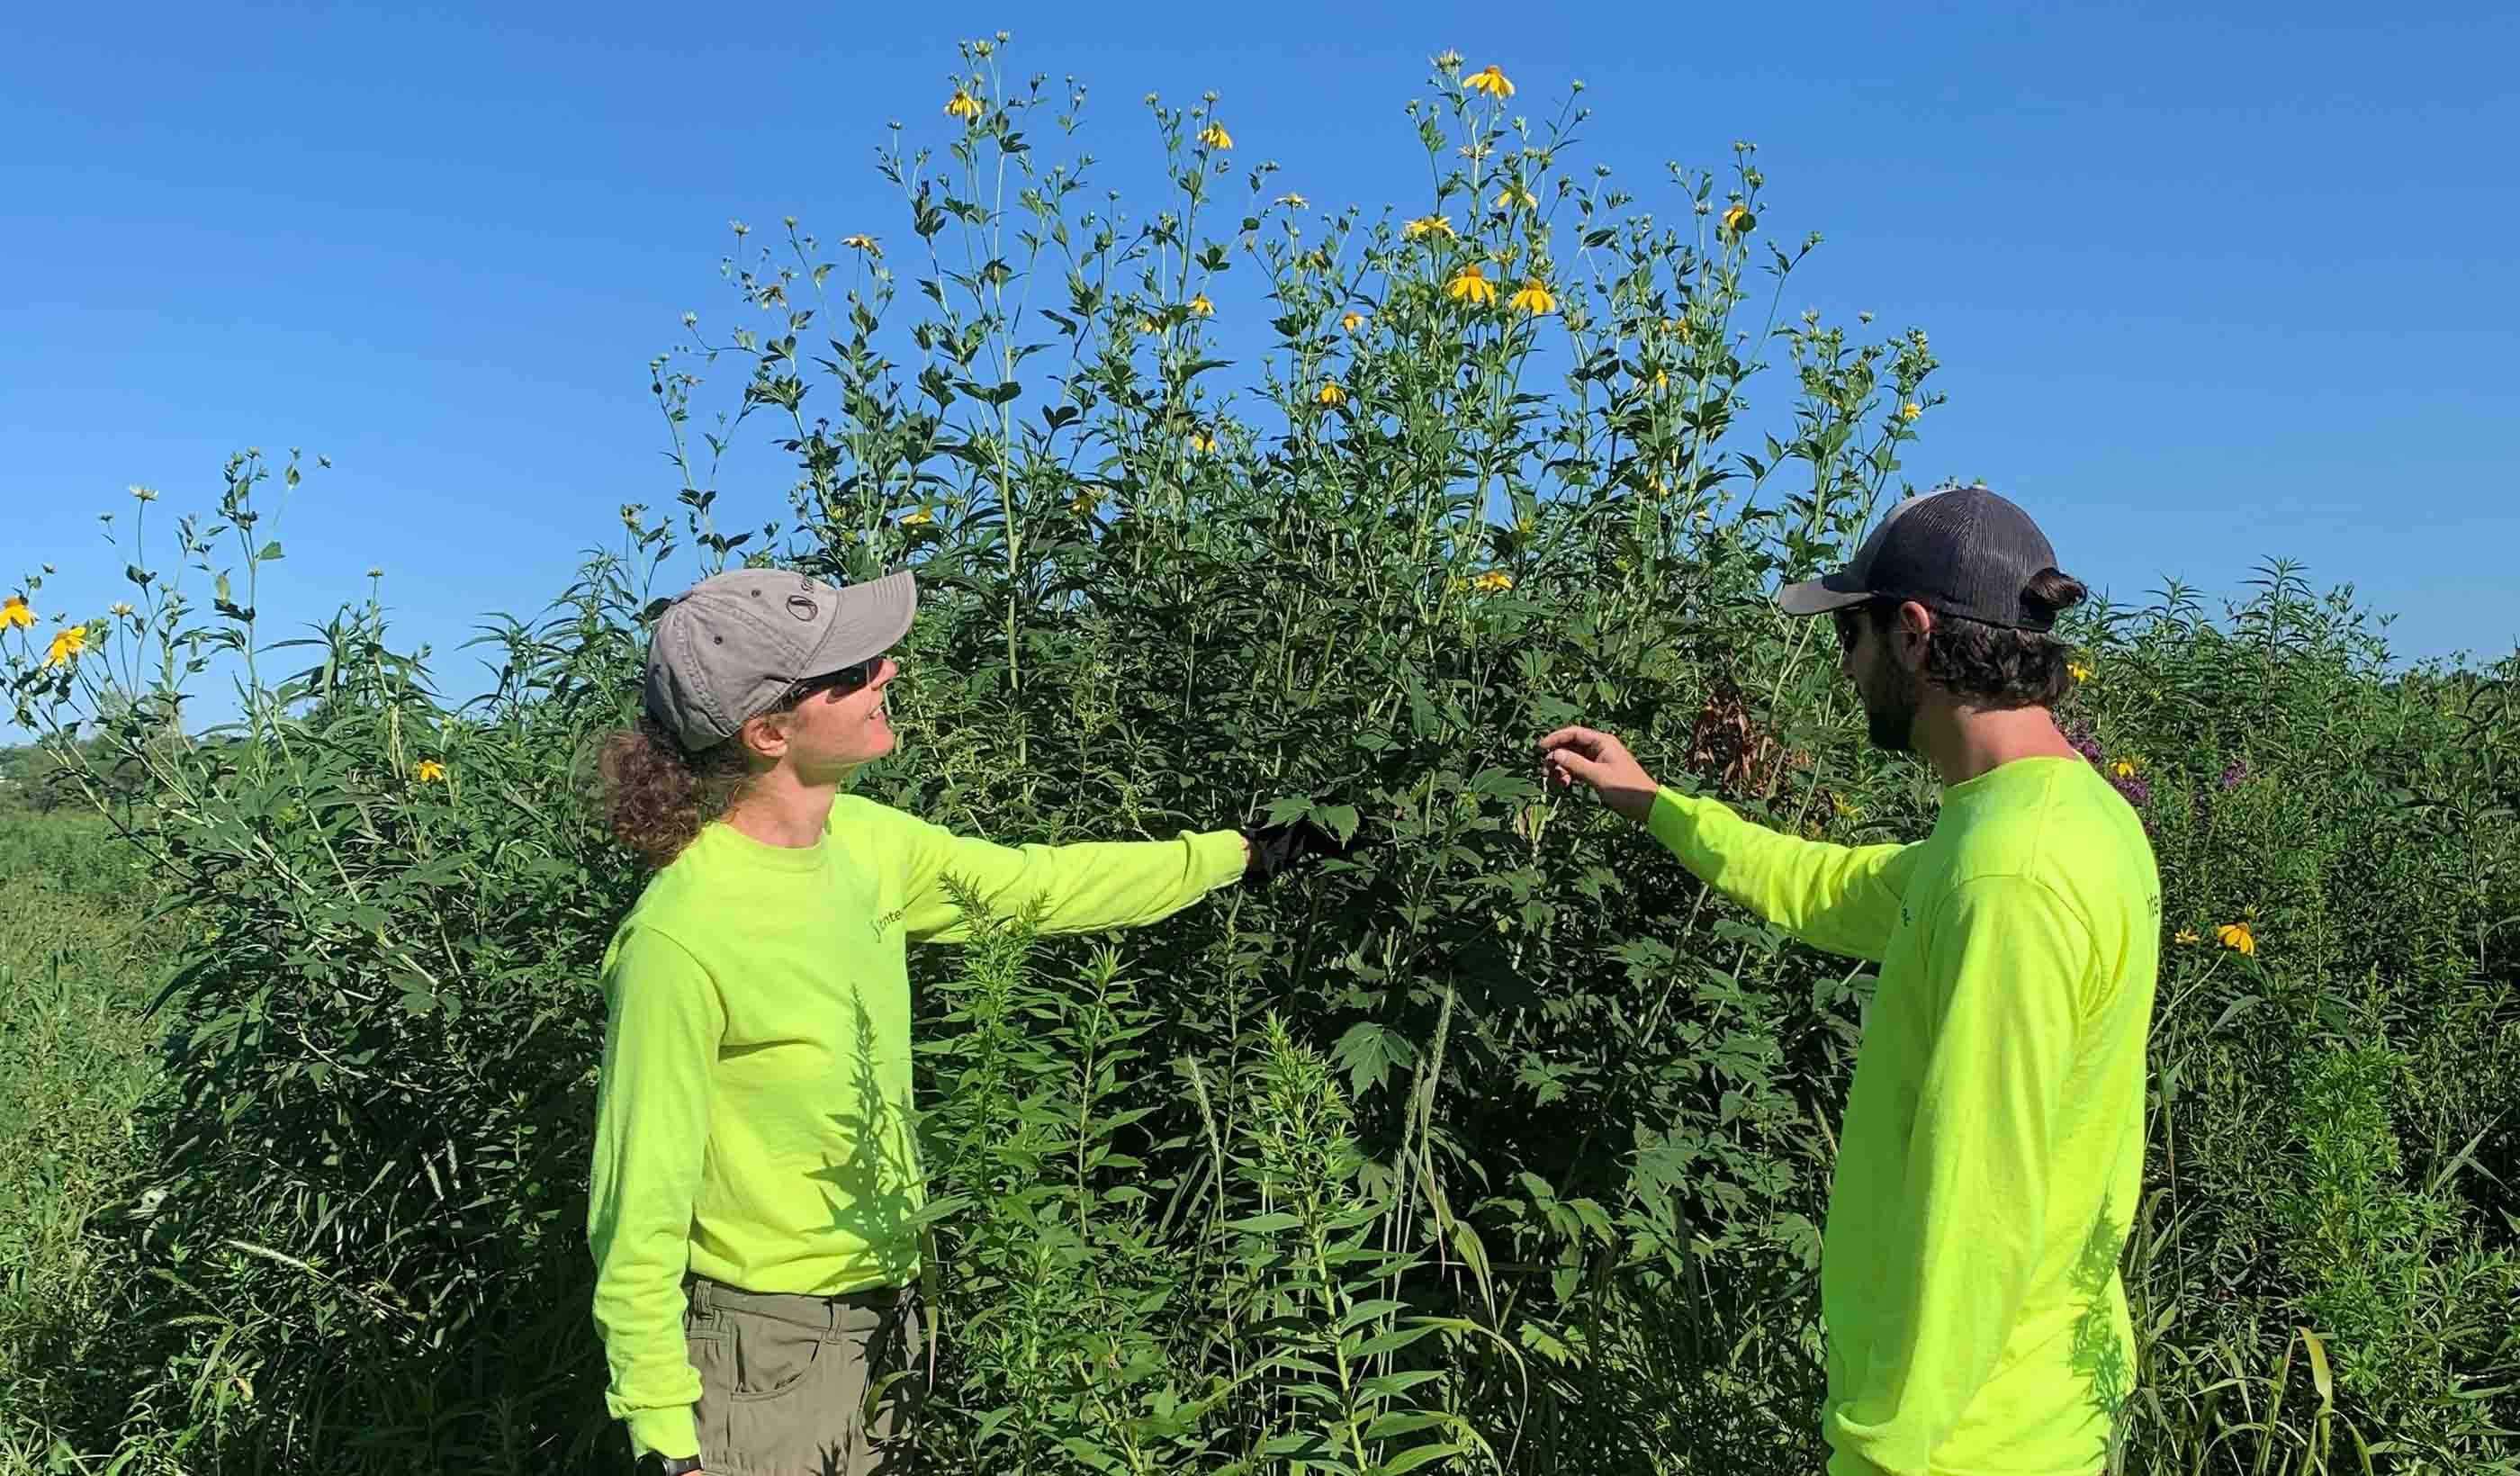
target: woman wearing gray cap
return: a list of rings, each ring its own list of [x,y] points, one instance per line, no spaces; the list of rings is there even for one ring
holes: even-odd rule
[[[743,569],[706,579],[661,611],[648,657],[643,721],[607,738],[599,764],[613,834],[655,871],[603,960],[607,1016],[588,1226],[598,1273],[593,1308],[611,1368],[607,1408],[625,1423],[643,1472],[851,1473],[899,1468],[903,1452],[885,1374],[915,1366],[922,1339],[914,1297],[923,1185],[911,1135],[911,1008],[904,945],[963,937],[969,921],[944,883],[953,876],[1001,916],[1040,899],[1046,931],[1084,931],[1154,922],[1235,879],[1264,877],[1308,853],[1335,849],[1312,827],[1183,834],[1170,841],[1010,847],[968,838],[841,789],[851,773],[895,747],[883,694],[898,668],[883,654],[908,632],[917,600],[910,572],[842,588],[783,571]]]

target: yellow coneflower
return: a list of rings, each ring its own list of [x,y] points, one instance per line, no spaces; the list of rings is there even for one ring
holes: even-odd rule
[[[1466,90],[1486,93],[1500,100],[1514,96],[1514,85],[1502,72],[1498,66],[1491,65],[1465,78],[1463,84]]]
[[[1737,234],[1747,230],[1755,224],[1755,218],[1745,205],[1736,201],[1727,208],[1721,218],[1721,229],[1728,234]]]
[[[1230,151],[1234,146],[1230,133],[1218,122],[1211,120],[1197,135],[1198,142],[1212,150],[1220,152]]]
[[[1538,278],[1529,279],[1509,300],[1509,306],[1532,315],[1544,315],[1555,311],[1556,298]]]
[[[87,642],[87,627],[82,624],[67,626],[57,632],[51,641],[44,666],[48,667],[72,661],[83,651]]]
[[[1505,210],[1518,205],[1526,209],[1536,209],[1538,204],[1537,197],[1529,190],[1508,185],[1492,201],[1495,208]]]
[[[1458,301],[1467,301],[1476,306],[1492,304],[1497,296],[1495,285],[1486,278],[1480,265],[1474,262],[1464,266],[1448,284],[1446,290],[1449,296]]]
[[[15,628],[29,628],[35,624],[35,615],[23,595],[11,595],[4,604],[0,604],[0,630]]]
[[[1212,316],[1214,312],[1213,304],[1205,294],[1202,292],[1193,296],[1186,306],[1193,314],[1199,316]]]
[[[1188,450],[1193,454],[1215,454],[1218,444],[1216,438],[1211,434],[1193,431],[1189,437],[1187,444]]]
[[[1900,411],[1902,418],[1907,421],[1912,422],[1919,418],[1922,412],[1922,407],[1917,402],[1910,401],[1903,405]]]
[[[2216,939],[2222,946],[2246,956],[2254,956],[2256,945],[2253,930],[2246,921],[2221,925],[2216,930]]]
[[[1356,311],[1348,311],[1340,319],[1342,330],[1352,334],[1366,322],[1366,315]]]
[[[984,108],[980,101],[962,88],[957,88],[942,111],[948,115],[968,121],[975,120],[983,114]]]
[[[923,510],[909,513],[900,518],[900,525],[905,528],[923,526],[933,523],[933,514]]]
[[[444,782],[447,771],[443,764],[433,759],[424,759],[418,764],[415,772],[417,780],[422,783]]]
[[[1470,581],[1470,588],[1474,593],[1487,594],[1510,591],[1514,583],[1511,575],[1500,570],[1490,570],[1479,575]]]
[[[1297,209],[1309,208],[1309,201],[1299,193],[1290,192],[1277,199],[1277,202]]]
[[[1335,380],[1324,382],[1315,398],[1323,406],[1335,408],[1345,403],[1349,397],[1348,391]]]
[[[2068,668],[2070,677],[2078,685],[2089,681],[2094,674],[2092,670],[2079,662],[2070,662]]]
[[[1430,236],[1455,237],[1456,233],[1448,215],[1436,214],[1411,220],[1405,223],[1402,233],[1404,240],[1414,240]]]
[[[853,234],[843,239],[841,245],[846,247],[852,247],[866,252],[873,256],[880,257],[881,251],[879,245],[876,239],[864,234]]]

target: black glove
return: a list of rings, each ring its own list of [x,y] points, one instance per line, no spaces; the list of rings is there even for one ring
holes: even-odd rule
[[[1361,832],[1344,841],[1309,820],[1298,820],[1286,825],[1265,827],[1246,835],[1249,856],[1244,876],[1245,884],[1260,884],[1299,865],[1306,857],[1347,857],[1361,844]]]

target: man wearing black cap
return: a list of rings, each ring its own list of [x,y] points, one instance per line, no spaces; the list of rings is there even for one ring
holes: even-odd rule
[[[2158,872],[2138,817],[2058,732],[2049,709],[2068,686],[2067,650],[2049,635],[2057,614],[2085,598],[2026,513],[1982,487],[1950,488],[1901,502],[1843,569],[1778,593],[1786,613],[1831,616],[1874,743],[1929,762],[1946,786],[1932,834],[1912,844],[1853,848],[1802,840],[1745,821],[1721,804],[1662,788],[1615,737],[1573,726],[1541,740],[1544,771],[1563,786],[1580,780],[1664,843],[1702,880],[1811,944],[1879,965],[1844,1120],[1824,1233],[1822,1294],[1828,1340],[1825,1433],[1832,1476],[1966,1472],[1976,1476],[2059,1476],[2102,1470],[2114,1415],[2130,1390],[2136,1346],[2117,1263],[2141,1186],[2146,1040],[2161,943]]]

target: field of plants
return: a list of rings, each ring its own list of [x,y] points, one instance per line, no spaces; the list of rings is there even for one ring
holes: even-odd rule
[[[1083,94],[1008,71],[1003,39],[967,44],[959,82],[878,155],[903,204],[896,230],[736,229],[722,305],[652,367],[680,499],[628,508],[547,610],[483,625],[495,690],[458,702],[368,597],[294,645],[255,609],[282,573],[286,502],[324,493],[320,459],[241,452],[206,492],[145,492],[116,513],[130,589],[110,611],[56,609],[29,568],[0,622],[0,669],[34,746],[8,755],[0,828],[0,1473],[610,1471],[628,1453],[603,1412],[584,1225],[603,946],[642,881],[581,802],[592,738],[632,715],[649,604],[734,560],[777,561],[846,579],[916,562],[925,598],[891,702],[904,749],[862,777],[867,792],[957,828],[1008,839],[1119,838],[1305,815],[1364,842],[1350,858],[1112,939],[1032,939],[1019,922],[914,959],[942,1364],[919,1437],[939,1471],[1809,1473],[1819,1468],[1818,1233],[1869,973],[1791,943],[1705,891],[1623,822],[1536,785],[1531,740],[1571,719],[1624,734],[1656,773],[1803,834],[1859,844],[1922,836],[1936,801],[1929,774],[1869,750],[1825,624],[1777,617],[1765,591],[1841,555],[1893,496],[1940,404],[1927,335],[1778,312],[1811,239],[1777,239],[1754,149],[1634,197],[1582,159],[1580,100],[1515,103],[1507,71],[1445,55],[1413,112],[1428,166],[1388,217],[1284,193],[1214,107],[1147,103],[1169,196],[1115,203],[1072,147]],[[2185,593],[2080,614],[2070,727],[2148,824],[2166,882],[2147,1190],[2127,1255],[2141,1356],[2113,1385],[2128,1473],[2520,1472],[2520,653],[2482,668],[2392,665],[2368,613],[2272,563],[2242,605],[2208,611]],[[720,470],[775,466],[791,488],[780,521],[730,532],[719,519]]]

